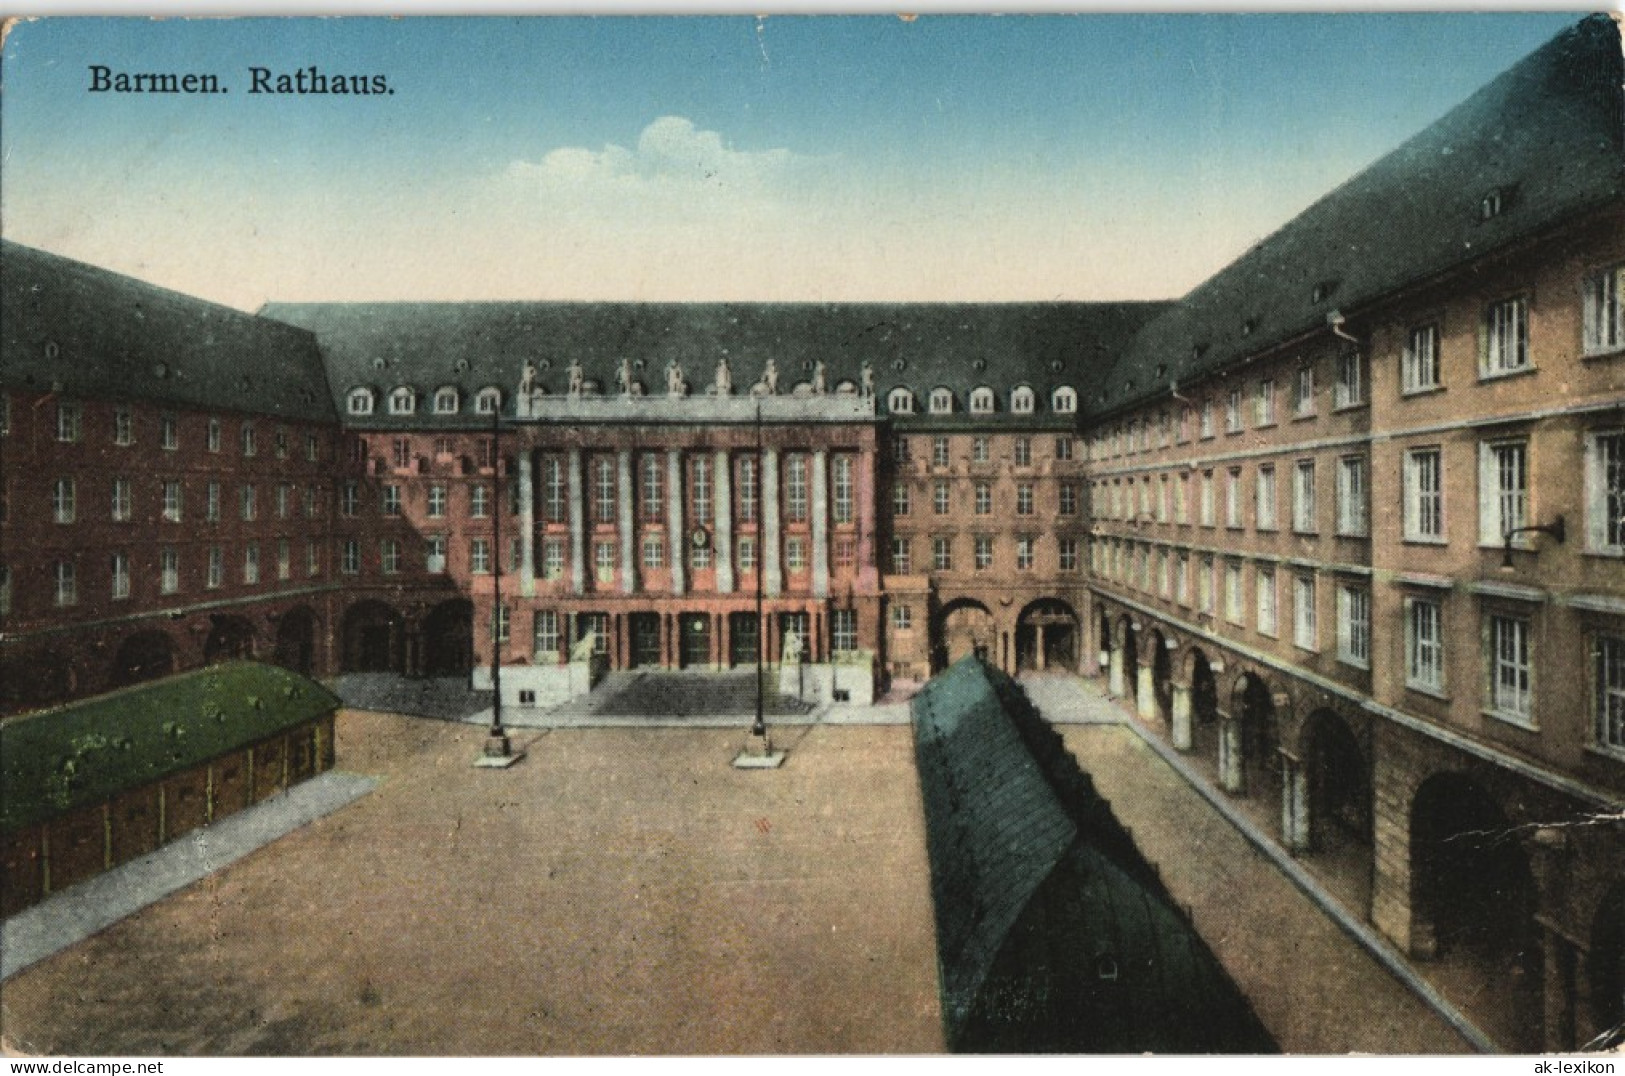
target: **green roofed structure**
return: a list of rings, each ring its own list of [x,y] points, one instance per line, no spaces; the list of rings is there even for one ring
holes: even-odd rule
[[[965,658],[927,685],[913,702],[916,754],[924,803],[937,925],[940,988],[947,1043],[955,1052],[1274,1053],[1276,1044],[1111,813],[1109,806],[1012,681],[973,658]]]
[[[328,689],[287,669],[237,660],[0,723],[0,844],[4,873],[0,880],[5,914],[154,848],[190,830],[263,800],[333,765],[333,715],[341,703]]]

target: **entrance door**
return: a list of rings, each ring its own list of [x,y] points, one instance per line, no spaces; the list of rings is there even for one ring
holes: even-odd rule
[[[754,666],[757,660],[758,622],[754,612],[736,612],[729,615],[730,650],[730,662],[733,667]]]
[[[707,666],[710,662],[710,615],[703,613],[690,613],[679,616],[680,648],[681,667],[686,668]]]
[[[360,643],[360,672],[391,672],[391,627],[387,624],[368,624],[362,627]]]
[[[631,646],[631,663],[633,667],[660,666],[661,659],[659,613],[635,613],[630,616]]]

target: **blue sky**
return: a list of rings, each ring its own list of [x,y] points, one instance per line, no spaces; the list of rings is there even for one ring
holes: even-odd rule
[[[1578,18],[1576,13],[1535,14],[936,16],[493,18],[183,20],[49,19],[16,27],[0,55],[0,228],[6,236],[246,309],[277,300],[532,298],[997,300],[1150,298],[1178,295]],[[387,76],[395,94],[384,98],[249,95],[248,66]],[[216,72],[232,92],[214,97],[88,94],[88,64],[132,72]]]

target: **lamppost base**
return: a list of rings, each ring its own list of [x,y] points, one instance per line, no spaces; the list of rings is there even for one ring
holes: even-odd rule
[[[782,766],[786,757],[786,752],[782,750],[774,750],[769,737],[752,734],[747,741],[746,745],[732,761],[732,767],[742,769],[776,769]]]
[[[504,769],[510,767],[525,757],[524,751],[512,749],[509,737],[505,735],[490,735],[485,742],[483,751],[473,762],[474,768],[483,768]]]

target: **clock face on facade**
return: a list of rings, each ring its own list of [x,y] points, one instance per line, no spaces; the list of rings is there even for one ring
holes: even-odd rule
[[[690,538],[691,544],[696,548],[703,548],[709,543],[710,539],[709,533],[703,528],[695,528],[692,532]]]

